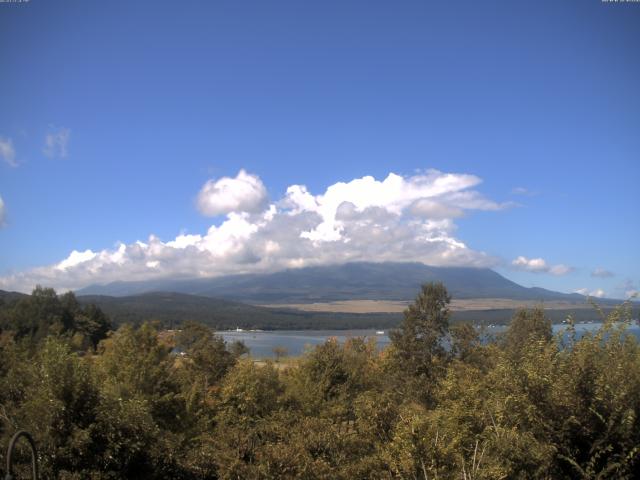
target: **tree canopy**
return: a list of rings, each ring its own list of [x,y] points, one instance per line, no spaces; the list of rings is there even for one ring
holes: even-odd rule
[[[3,308],[0,342],[0,444],[5,445],[13,432],[24,428],[32,433],[38,446],[43,478],[60,479],[172,478],[177,479],[549,479],[628,479],[640,477],[640,348],[637,338],[628,332],[631,313],[625,305],[615,310],[598,329],[579,336],[570,323],[565,333],[554,336],[542,309],[518,311],[503,337],[487,340],[471,325],[448,326],[450,297],[442,284],[425,284],[386,349],[379,349],[373,339],[353,338],[341,344],[334,338],[287,362],[255,361],[242,345],[229,345],[205,326],[187,322],[180,331],[161,331],[158,324],[126,325],[108,333],[108,320],[98,310],[79,306],[72,294],[57,296],[53,290],[38,288],[32,297]],[[0,449],[0,469],[4,467],[4,449]]]

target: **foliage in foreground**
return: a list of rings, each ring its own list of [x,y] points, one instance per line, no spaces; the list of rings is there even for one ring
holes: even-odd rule
[[[331,339],[288,365],[253,363],[241,345],[227,345],[204,326],[188,323],[175,338],[166,340],[152,324],[122,327],[95,346],[88,332],[77,338],[83,323],[73,320],[89,314],[76,312],[67,322],[49,291],[34,310],[28,327],[4,330],[0,347],[0,433],[3,446],[14,431],[24,428],[32,432],[38,444],[43,477],[69,479],[164,478],[187,479],[395,479],[451,479],[640,478],[640,350],[637,339],[623,330],[630,314],[624,305],[611,314],[597,332],[578,338],[570,326],[566,335],[553,338],[550,323],[540,309],[517,312],[505,336],[484,343],[468,324],[449,328],[449,296],[442,284],[427,284],[407,311],[401,328],[392,334],[392,345],[380,353],[372,342],[355,337],[343,345]],[[173,354],[174,345],[185,355]]]

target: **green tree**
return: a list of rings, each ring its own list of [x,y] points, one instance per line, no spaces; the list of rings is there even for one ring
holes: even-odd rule
[[[259,453],[268,437],[264,431],[272,424],[270,417],[280,409],[280,398],[284,389],[277,371],[270,362],[263,366],[256,366],[249,358],[240,361],[226,376],[221,386],[215,432],[210,441],[213,446],[216,462],[220,467],[219,478],[238,479],[260,478],[259,469]]]
[[[95,434],[101,447],[100,456],[103,470],[116,472],[119,478],[150,478],[177,477],[181,468],[177,460],[189,443],[187,436],[192,433],[188,428],[191,424],[175,369],[175,356],[171,353],[172,347],[159,342],[157,327],[148,322],[137,328],[127,325],[120,327],[110,338],[100,343],[99,356],[95,361],[96,375],[100,385],[101,402],[95,426]]]
[[[540,342],[545,343],[550,342],[553,336],[551,321],[545,315],[542,306],[531,309],[521,309],[516,312],[504,336],[504,345],[507,350],[517,355],[531,342]]]
[[[392,330],[389,335],[392,343],[391,364],[399,377],[407,377],[408,383],[402,381],[406,386],[419,392],[422,400],[429,401],[436,380],[442,377],[446,367],[447,352],[443,343],[448,333],[450,312],[449,307],[450,297],[444,285],[440,282],[423,284],[420,293],[414,302],[404,312],[404,318],[399,329]]]
[[[229,351],[223,338],[214,334],[211,328],[195,322],[186,322],[175,338],[176,347],[186,353],[185,368],[198,377],[205,391],[212,385],[216,384],[236,362],[237,354],[243,350],[235,346],[235,353]]]
[[[357,337],[348,340],[342,345],[334,338],[330,338],[323,344],[317,346],[303,357],[298,368],[287,373],[286,381],[289,387],[290,394],[303,411],[310,415],[323,415],[331,417],[335,422],[352,421],[354,417],[353,402],[357,396],[379,382],[381,377],[378,363],[375,344]]]
[[[93,304],[89,304],[82,309],[76,312],[74,318],[74,329],[85,337],[88,341],[94,350],[100,341],[106,338],[108,333],[113,328],[109,319],[100,308]]]
[[[73,292],[67,292],[59,297],[53,289],[36,286],[31,295],[20,299],[11,305],[4,308],[0,316],[0,321],[3,330],[9,330],[17,340],[27,339],[34,345],[49,335],[62,335],[74,338],[74,343],[78,350],[95,349],[100,340],[105,339],[112,326],[108,317],[96,305],[81,306]]]
[[[73,328],[73,314],[64,307],[53,289],[37,286],[30,296],[22,298],[15,303],[8,314],[7,327],[14,332],[16,338],[29,338],[36,343],[50,334],[60,334]]]
[[[6,433],[11,434],[18,429],[28,430],[36,439],[40,456],[41,471],[44,478],[59,478],[69,472],[93,470],[96,444],[92,434],[95,425],[99,399],[98,388],[91,374],[90,365],[71,351],[66,343],[58,337],[49,337],[43,341],[34,357],[27,359],[21,356],[13,358],[22,363],[11,365],[12,371],[8,379],[14,393],[3,399],[5,420],[10,420]],[[1,444],[6,446],[7,436]]]

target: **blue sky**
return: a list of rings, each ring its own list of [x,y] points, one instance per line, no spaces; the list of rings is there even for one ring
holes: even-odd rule
[[[580,289],[617,298],[640,288],[640,215],[640,3],[603,3],[599,0],[551,1],[366,2],[122,1],[33,1],[0,4],[0,249],[0,289],[28,289],[36,281],[67,289],[89,283],[172,274],[212,275],[345,260],[407,260],[409,255],[428,263],[488,265],[519,283],[570,292]],[[303,184],[316,206],[294,204],[288,187]],[[214,205],[223,186],[238,205]],[[433,186],[449,177],[453,187],[433,198]],[[339,195],[316,199],[339,181],[347,185]],[[382,182],[392,173],[401,177],[400,192]],[[406,236],[377,235],[388,228],[404,229]],[[335,206],[344,201],[354,209],[347,217]],[[269,204],[277,210],[276,219],[263,219]],[[360,187],[389,201],[362,197]],[[369,175],[378,183],[352,183]],[[127,255],[116,255],[122,242]]]

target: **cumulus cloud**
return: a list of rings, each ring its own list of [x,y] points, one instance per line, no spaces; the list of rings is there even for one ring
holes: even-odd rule
[[[323,219],[314,229],[303,233],[303,237],[318,241],[334,241],[343,238],[344,222],[336,217],[339,207],[345,202],[351,204],[353,210],[361,214],[368,210],[372,212],[377,208],[396,216],[406,215],[426,218],[425,221],[431,223],[435,220],[448,220],[462,215],[463,210],[499,210],[511,206],[489,200],[476,191],[468,189],[479,184],[482,180],[472,175],[443,173],[436,170],[430,170],[425,173],[406,178],[391,172],[382,182],[368,176],[348,182],[339,182],[329,187],[323,195],[312,196],[303,185],[294,185],[288,188],[284,204],[292,207],[294,212],[314,212]],[[453,224],[449,221],[441,224],[447,223],[450,228]]]
[[[432,218],[454,218],[461,217],[464,213],[463,209],[449,205],[445,205],[440,202],[423,198],[413,203],[411,207],[411,213],[419,217]]]
[[[6,210],[4,202],[1,196],[0,199],[0,227],[3,227],[5,223],[6,214]]]
[[[546,273],[558,276],[565,275],[573,271],[573,268],[564,264],[550,265],[542,258],[528,258],[523,256],[519,256],[510,263],[514,268],[535,273]]]
[[[65,271],[78,265],[91,260],[97,255],[97,254],[88,249],[83,252],[81,252],[74,250],[71,253],[67,258],[60,262],[55,266],[56,270]]]
[[[533,272],[547,272],[548,268],[547,264],[545,260],[541,258],[537,258],[529,259],[523,256],[520,256],[512,261],[512,265],[517,268],[520,269]]]
[[[9,138],[0,137],[0,156],[8,165],[15,168],[18,164],[16,160],[16,155],[12,140]]]
[[[248,173],[244,170],[240,170],[236,177],[223,177],[217,180],[208,180],[198,194],[197,205],[200,212],[208,216],[214,216],[236,212],[257,213],[265,207],[268,199],[267,190],[259,177]]]
[[[578,293],[582,295],[587,296],[598,298],[602,298],[606,296],[606,292],[602,289],[589,290],[588,288],[582,288],[574,291],[576,293]]]
[[[0,278],[0,288],[28,291],[36,284],[50,285],[60,289],[78,288],[93,283],[105,283],[117,280],[139,280],[168,277],[181,278],[216,276],[230,274],[274,271],[282,269],[356,261],[418,261],[433,265],[486,267],[497,264],[495,259],[471,248],[455,236],[455,219],[465,212],[476,210],[499,210],[509,205],[497,203],[471,189],[482,181],[473,175],[444,173],[433,170],[407,177],[391,173],[381,181],[369,176],[331,185],[321,194],[313,194],[303,185],[290,185],[283,197],[269,204],[265,187],[259,177],[241,170],[235,178],[223,178],[207,182],[199,194],[198,207],[208,215],[227,214],[222,220],[203,233],[181,234],[166,242],[152,235],[145,241],[117,245],[114,249],[74,251],[58,263]]]
[[[602,278],[609,278],[614,276],[614,273],[603,268],[596,268],[591,272],[591,276],[593,277]]]
[[[63,158],[67,157],[68,151],[68,144],[71,131],[67,128],[53,128],[53,126],[45,136],[43,151],[45,155],[51,158]]]

